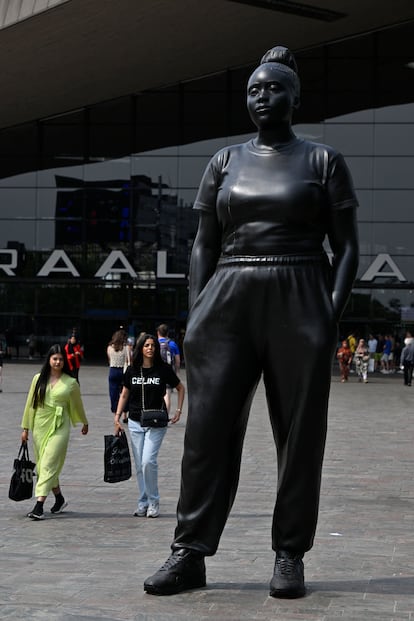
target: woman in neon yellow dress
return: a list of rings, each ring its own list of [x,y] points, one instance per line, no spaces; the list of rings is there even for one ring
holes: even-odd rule
[[[23,429],[21,439],[25,444],[28,440],[30,429],[33,433],[33,441],[36,464],[37,482],[35,489],[37,500],[35,507],[26,515],[34,520],[44,520],[43,505],[50,491],[55,495],[55,503],[51,509],[51,513],[61,513],[67,504],[60,490],[59,476],[64,464],[70,435],[70,423],[74,426],[78,423],[82,424],[81,434],[86,435],[88,431],[88,423],[81,397],[79,385],[75,379],[70,376],[63,348],[58,344],[52,346],[47,354],[45,363],[40,372],[34,376],[31,385],[28,395],[21,425]]]

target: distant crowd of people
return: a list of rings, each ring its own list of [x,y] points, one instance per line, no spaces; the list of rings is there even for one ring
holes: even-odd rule
[[[368,383],[368,374],[379,372],[383,374],[402,373],[404,378],[404,385],[411,386],[414,364],[414,339],[411,332],[407,331],[403,340],[389,334],[381,334],[375,335],[370,333],[367,340],[363,338],[358,339],[353,331],[347,338],[342,340],[336,355],[339,365],[342,383],[348,382],[350,373],[356,373],[359,382]]]

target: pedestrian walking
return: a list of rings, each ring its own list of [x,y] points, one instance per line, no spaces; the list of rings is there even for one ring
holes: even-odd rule
[[[82,424],[81,434],[86,435],[88,431],[88,423],[81,397],[79,385],[75,379],[71,377],[67,364],[64,350],[57,344],[50,348],[40,372],[33,377],[27,398],[21,425],[23,429],[21,439],[23,443],[27,443],[29,438],[29,431],[33,433],[33,442],[36,465],[37,479],[35,490],[37,501],[33,509],[26,515],[36,521],[44,520],[44,503],[51,490],[56,498],[51,510],[52,513],[61,513],[67,504],[60,487],[59,476],[64,465],[70,436],[70,425]]]

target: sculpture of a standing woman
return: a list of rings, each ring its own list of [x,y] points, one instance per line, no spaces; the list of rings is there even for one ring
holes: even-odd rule
[[[267,52],[248,80],[247,107],[258,134],[250,141],[224,148],[212,158],[204,174],[194,206],[200,213],[199,226],[192,252],[190,271],[190,313],[185,342],[189,404],[182,468],[181,489],[177,512],[178,521],[170,557],[159,571],[145,581],[144,590],[152,594],[171,594],[205,585],[205,556],[214,555],[236,494],[243,443],[250,407],[259,380],[263,374],[270,420],[277,449],[277,493],[272,530],[272,545],[276,558],[269,594],[275,597],[302,597],[305,593],[303,555],[312,547],[317,521],[332,361],[337,340],[337,324],[349,296],[359,260],[355,212],[357,203],[350,175],[342,155],[329,146],[298,138],[292,130],[292,112],[299,106],[300,86],[295,59],[288,49],[278,45]],[[334,257],[331,266],[321,244],[327,236]]]

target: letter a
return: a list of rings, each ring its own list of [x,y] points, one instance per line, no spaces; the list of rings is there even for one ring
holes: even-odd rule
[[[372,281],[378,277],[397,278],[401,282],[406,282],[407,280],[401,272],[398,267],[389,254],[384,253],[378,255],[368,269],[363,275],[360,280],[363,281]],[[386,264],[391,268],[391,271],[381,271]]]
[[[64,250],[54,250],[46,262],[36,276],[48,276],[52,272],[69,273],[78,278],[80,275],[71,261]],[[59,262],[62,266],[58,267]]]
[[[137,278],[137,275],[130,263],[125,256],[122,251],[113,250],[95,274],[95,277],[105,278],[109,273],[118,274],[124,273],[128,274],[132,278]],[[121,263],[123,267],[115,267],[116,263]]]

